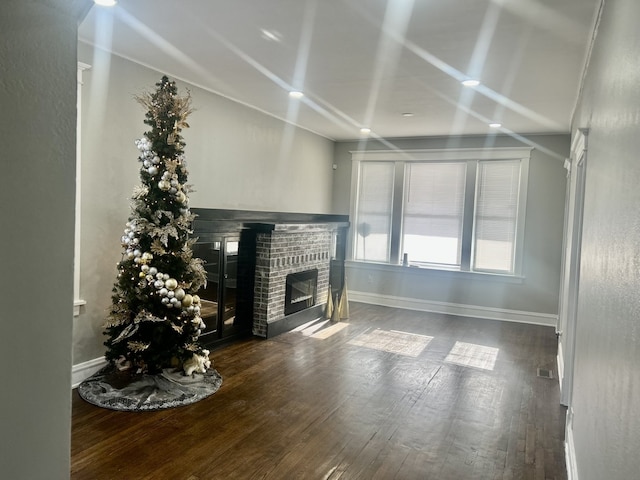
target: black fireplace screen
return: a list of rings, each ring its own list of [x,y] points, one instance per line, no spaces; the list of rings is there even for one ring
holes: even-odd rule
[[[315,305],[317,290],[317,283],[318,269],[289,274],[286,279],[285,302],[285,315],[289,315],[313,306]]]

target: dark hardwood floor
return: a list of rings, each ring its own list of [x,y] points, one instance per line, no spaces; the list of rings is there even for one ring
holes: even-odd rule
[[[211,357],[225,382],[215,395],[190,406],[154,412],[134,413],[105,410],[86,403],[74,391],[72,427],[72,479],[315,479],[566,479],[563,445],[565,410],[559,403],[559,390],[555,372],[556,339],[552,328],[424,313],[352,303],[350,319],[317,331],[290,332],[268,340],[250,339],[213,351]],[[537,367],[554,371],[554,379],[537,377]]]

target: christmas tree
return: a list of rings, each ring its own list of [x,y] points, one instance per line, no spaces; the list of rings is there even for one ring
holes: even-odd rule
[[[188,193],[192,191],[187,182],[187,171],[183,154],[185,145],[180,134],[181,130],[188,127],[185,119],[192,112],[190,95],[179,96],[174,82],[163,76],[154,93],[143,93],[135,99],[147,109],[144,122],[151,128],[136,142],[139,152],[141,185],[136,187],[132,196],[132,211],[122,237],[123,257],[117,265],[119,273],[113,289],[112,304],[105,327],[107,349],[105,357],[120,369],[138,373],[156,374],[169,367],[182,368],[187,376],[197,372],[204,373],[210,366],[208,352],[199,345],[198,338],[204,324],[200,316],[200,299],[196,293],[206,281],[202,260],[193,257],[192,245],[196,242],[190,235],[194,216],[188,208]]]

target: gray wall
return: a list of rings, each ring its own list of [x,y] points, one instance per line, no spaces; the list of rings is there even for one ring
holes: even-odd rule
[[[2,304],[0,323],[0,361],[3,371],[0,401],[0,477],[8,479],[62,479],[69,478],[70,435],[71,353],[73,298],[73,279],[76,101],[76,59],[78,3],[69,1],[38,1],[4,0],[0,7],[0,104],[3,145],[1,151],[3,184],[0,193],[2,208],[2,233],[0,242],[0,297]]]
[[[488,137],[436,138],[392,140],[394,146],[404,149],[506,147],[534,146],[530,162],[527,208],[526,212],[523,268],[524,280],[519,284],[481,276],[446,274],[424,270],[407,272],[407,270],[371,273],[368,269],[353,265],[347,269],[349,290],[373,294],[481,307],[557,315],[561,260],[566,174],[562,162],[569,154],[569,135],[528,136],[523,142],[510,137]],[[364,142],[340,142],[336,144],[335,159],[337,166],[333,197],[335,213],[349,214],[351,179],[351,150],[382,150],[390,147],[374,141]]]
[[[133,142],[149,128],[143,123],[145,111],[132,97],[137,94],[154,89],[162,74],[116,56],[111,55],[82,43],[79,47],[79,59],[93,67],[83,74],[82,123],[81,270],[80,296],[87,302],[74,322],[74,340],[73,361],[75,365],[104,356],[102,325],[110,303],[111,289],[116,278],[116,264],[121,255],[120,238],[130,212],[129,201],[133,189],[139,182],[138,152]],[[186,144],[185,153],[190,174],[189,181],[197,189],[190,197],[192,207],[316,213],[331,213],[332,164],[333,142],[178,80],[177,84],[181,94],[190,89],[195,110],[188,120],[191,127],[183,131]]]
[[[573,425],[571,433],[575,444],[575,456],[580,480],[622,479],[638,478],[640,470],[640,323],[640,167],[639,161],[640,143],[640,71],[638,65],[640,50],[640,3],[636,0],[605,1],[602,16],[579,104],[573,123],[574,128],[589,127],[582,254],[579,294],[573,396]]]

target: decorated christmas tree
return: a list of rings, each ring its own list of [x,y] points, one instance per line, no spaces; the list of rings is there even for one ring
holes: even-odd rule
[[[190,235],[194,216],[188,206],[188,193],[192,191],[187,182],[187,171],[183,154],[185,144],[180,134],[181,130],[188,127],[185,119],[192,112],[190,95],[179,96],[174,82],[163,76],[154,93],[143,93],[135,99],[147,109],[144,122],[151,128],[136,143],[139,153],[141,185],[135,188],[132,197],[132,211],[122,237],[123,257],[117,265],[119,273],[113,289],[112,304],[105,327],[107,349],[105,357],[120,369],[138,373],[156,374],[169,367],[182,368],[185,374],[204,373],[210,366],[208,352],[199,345],[198,338],[204,324],[200,316],[200,299],[196,293],[206,281],[202,260],[193,257],[192,245],[196,242]]]

